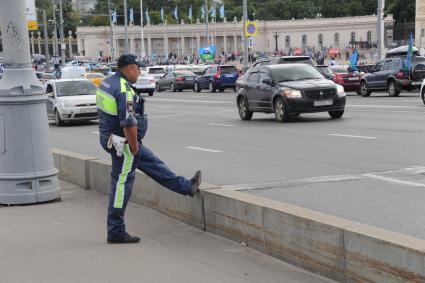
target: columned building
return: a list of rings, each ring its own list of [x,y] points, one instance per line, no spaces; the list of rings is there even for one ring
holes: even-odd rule
[[[415,23],[416,21],[415,28],[415,45],[418,47],[425,47],[425,0],[416,0],[416,14]]]
[[[355,46],[369,47],[376,44],[377,16],[362,16],[360,17],[324,18],[282,21],[259,21],[257,26],[258,34],[251,49],[255,51],[272,52],[276,50],[288,51],[293,48],[312,49],[318,50],[323,47],[333,47],[343,49]],[[205,25],[201,23],[191,24],[182,24],[175,25],[148,25],[144,27],[144,40],[145,52],[147,56],[160,56],[171,53],[179,55],[198,54],[198,49],[206,45]],[[111,34],[109,26],[99,27],[86,27],[77,27],[79,54],[88,57],[111,56]],[[209,28],[210,43],[216,45],[217,52],[239,52],[243,49],[242,40],[242,22],[235,21],[231,22],[210,23]],[[138,55],[141,54],[141,26],[128,26],[129,51]],[[115,56],[118,56],[124,52],[124,26],[114,26],[113,32]],[[391,45],[392,41],[394,21],[392,15],[388,15],[385,20],[386,45]]]

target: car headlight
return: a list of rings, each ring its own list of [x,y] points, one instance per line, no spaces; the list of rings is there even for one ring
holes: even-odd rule
[[[298,90],[284,90],[281,94],[287,98],[291,99],[302,98],[302,95],[300,91]]]
[[[343,86],[337,84],[336,86],[337,90],[337,95],[340,97],[345,97],[346,95],[345,91]]]
[[[61,105],[63,108],[67,108],[74,107],[74,104],[68,101],[63,101],[62,100]]]

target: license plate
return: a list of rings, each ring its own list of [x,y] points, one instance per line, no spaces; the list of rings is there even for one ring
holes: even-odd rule
[[[352,77],[347,79],[350,81],[357,81],[360,79],[356,77]]]
[[[412,82],[412,85],[421,85],[421,82]]]
[[[97,112],[97,108],[96,107],[93,107],[89,108],[81,108],[80,112],[83,113],[88,113]]]
[[[227,74],[226,77],[229,78],[233,78],[235,76],[232,74]]]
[[[333,100],[322,100],[318,101],[314,101],[314,106],[329,106],[333,104]]]

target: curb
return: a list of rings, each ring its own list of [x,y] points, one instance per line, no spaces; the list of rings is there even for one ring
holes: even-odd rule
[[[130,201],[152,208],[166,215],[201,229],[247,245],[269,255],[340,282],[425,282],[425,241],[420,239],[370,226],[288,204],[271,200],[241,192],[227,190],[215,185],[202,183],[200,193],[194,199],[179,195],[162,187],[140,171],[136,171],[136,180]],[[59,170],[59,177],[63,180],[80,186],[86,189],[92,189],[107,195],[110,185],[110,162],[56,149],[53,152],[55,165]]]

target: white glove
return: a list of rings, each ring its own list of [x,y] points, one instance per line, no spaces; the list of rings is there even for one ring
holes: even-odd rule
[[[117,153],[117,156],[121,157],[123,152],[124,147],[126,140],[127,139],[113,134],[109,137],[109,138],[107,146],[108,146],[109,149],[111,149],[113,145],[114,146]]]

